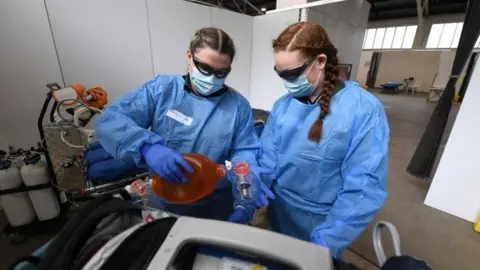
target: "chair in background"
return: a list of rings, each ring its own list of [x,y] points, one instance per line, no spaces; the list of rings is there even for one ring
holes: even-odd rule
[[[418,81],[416,81],[414,77],[410,77],[407,79],[405,79],[405,83],[406,83],[405,87],[404,87],[406,95],[409,91],[412,93],[413,96],[416,90],[417,92],[419,88],[421,83]]]

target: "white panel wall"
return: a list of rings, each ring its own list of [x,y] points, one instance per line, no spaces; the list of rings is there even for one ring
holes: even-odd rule
[[[433,85],[435,87],[444,88],[446,85],[449,79],[450,74],[451,74],[453,63],[455,56],[455,51],[442,51],[440,54],[440,61]],[[468,66],[468,61],[467,64]]]
[[[328,33],[330,39],[338,50],[339,61],[342,63],[352,64],[351,79],[354,80],[356,76],[360,59],[362,46],[369,15],[370,5],[366,0],[351,0],[336,3],[316,6],[308,9],[307,21],[322,25]]]
[[[144,1],[119,0],[86,0],[80,1],[46,0],[48,11],[64,77],[67,84],[78,82],[83,84],[87,87],[102,86],[108,92],[110,101],[114,100],[124,93],[135,88],[153,77],[153,72],[148,27],[146,5]]]
[[[373,51],[362,51],[361,53],[358,70],[357,69],[356,79],[360,84],[364,85],[366,84],[368,72],[370,68],[372,53],[373,55]],[[352,79],[355,79],[354,74],[352,74]]]
[[[271,110],[274,103],[277,99],[286,93],[283,82],[274,71],[274,62],[272,44],[272,40],[276,38],[288,25],[298,22],[299,14],[299,9],[280,12],[254,17],[253,22],[253,35],[251,63],[250,101],[253,108]]]
[[[211,13],[212,8],[206,6],[194,4],[180,0],[147,0],[149,21],[155,74],[186,74],[187,68],[186,53],[190,42],[194,35],[196,30],[205,27],[212,26]]]
[[[0,149],[5,149],[8,144],[13,144],[18,147],[27,147],[39,141],[39,134],[37,130],[37,119],[47,93],[46,84],[52,82],[62,83],[62,79],[49,26],[46,10],[42,0],[21,1],[15,0],[1,0],[0,5],[0,89],[1,93],[0,104]]]
[[[220,28],[229,34],[235,43],[236,51],[236,55],[232,67],[232,72],[227,78],[226,83],[241,93],[246,97],[249,98],[250,88],[250,76],[252,45],[253,17],[237,13],[216,8],[212,8],[212,26]]]
[[[480,209],[480,200],[479,161],[478,156],[480,152],[480,145],[477,140],[480,136],[480,127],[478,119],[480,112],[480,106],[478,106],[478,100],[480,100],[480,65],[478,62],[474,70],[465,96],[457,116],[452,130],[426,198],[425,204],[463,219],[474,222]]]
[[[307,3],[309,1],[305,0],[277,0],[276,3],[276,9],[279,9],[293,6]]]
[[[229,34],[233,39],[237,49],[237,54],[232,66],[232,72],[227,79],[226,83],[240,92],[248,98],[249,94],[250,76],[250,61],[252,36],[253,18],[249,16],[224,10],[191,3],[181,0],[147,0],[150,30],[152,42],[154,68],[155,74],[185,74],[187,70],[186,52],[193,37],[195,32],[200,28],[213,26],[221,28]]]

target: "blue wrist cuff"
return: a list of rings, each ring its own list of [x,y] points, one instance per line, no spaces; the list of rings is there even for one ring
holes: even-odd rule
[[[140,149],[140,153],[141,151],[142,156],[145,156],[146,152],[149,150],[152,145],[148,144],[143,144],[143,145]]]

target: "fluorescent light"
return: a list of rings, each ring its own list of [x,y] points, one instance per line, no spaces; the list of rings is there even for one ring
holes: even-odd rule
[[[261,8],[261,11],[264,12],[268,9],[265,8]]]

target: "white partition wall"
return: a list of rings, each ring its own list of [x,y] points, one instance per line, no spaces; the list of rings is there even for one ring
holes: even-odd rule
[[[348,1],[339,2],[316,6],[308,8],[307,21],[322,25],[326,30],[331,40],[338,50],[338,54],[340,63],[348,64],[352,64],[352,67],[350,79],[355,80],[360,59],[362,46],[369,15],[370,5],[366,0],[350,0]]]
[[[187,69],[186,52],[190,42],[194,35],[195,31],[203,27],[208,27],[212,25],[211,14],[211,8],[206,6],[195,4],[180,0],[147,0],[150,32],[152,45],[154,69],[155,74],[185,74]]]
[[[286,93],[283,82],[274,71],[274,62],[272,44],[272,40],[276,38],[280,33],[284,29],[289,25],[298,22],[300,9],[295,9],[287,11],[275,13],[254,17],[253,24],[253,34],[251,62],[250,102],[252,107],[267,110],[271,110],[274,103],[277,99]]]
[[[479,214],[480,206],[480,195],[479,197],[480,185],[479,174],[480,162],[478,157],[480,152],[480,144],[477,142],[480,137],[480,126],[478,118],[480,111],[478,104],[480,97],[480,65],[478,61],[472,75],[467,90],[445,148],[427,195],[425,204],[463,219],[474,222]]]
[[[225,10],[210,7],[179,0],[147,0],[149,18],[149,22],[152,45],[154,68],[156,74],[164,73],[169,74],[185,74],[187,69],[186,52],[190,42],[197,30],[204,27],[217,27],[222,29],[228,33],[234,41],[237,50],[237,54],[232,65],[232,72],[227,79],[226,83],[237,90],[248,98],[249,94],[250,80],[250,63],[253,17]]]
[[[80,1],[46,0],[48,11],[52,26],[53,33],[64,77],[66,84],[81,83],[88,87],[101,86],[108,92],[110,100],[114,100],[124,93],[137,87],[153,77],[153,71],[148,26],[146,5],[144,1],[118,0],[84,0]]]
[[[220,28],[227,32],[234,41],[236,49],[236,55],[232,67],[232,72],[228,77],[226,83],[234,88],[246,97],[249,98],[250,88],[251,66],[252,41],[253,21],[254,17],[249,16],[242,14],[216,8],[212,8],[212,26]]]
[[[37,119],[46,96],[47,91],[46,84],[52,82],[63,83],[51,34],[46,11],[43,0],[20,1],[16,0],[1,0],[0,5],[0,89],[1,93],[0,104],[0,149],[5,149],[8,144],[24,148],[32,145],[40,139],[37,129]]]

